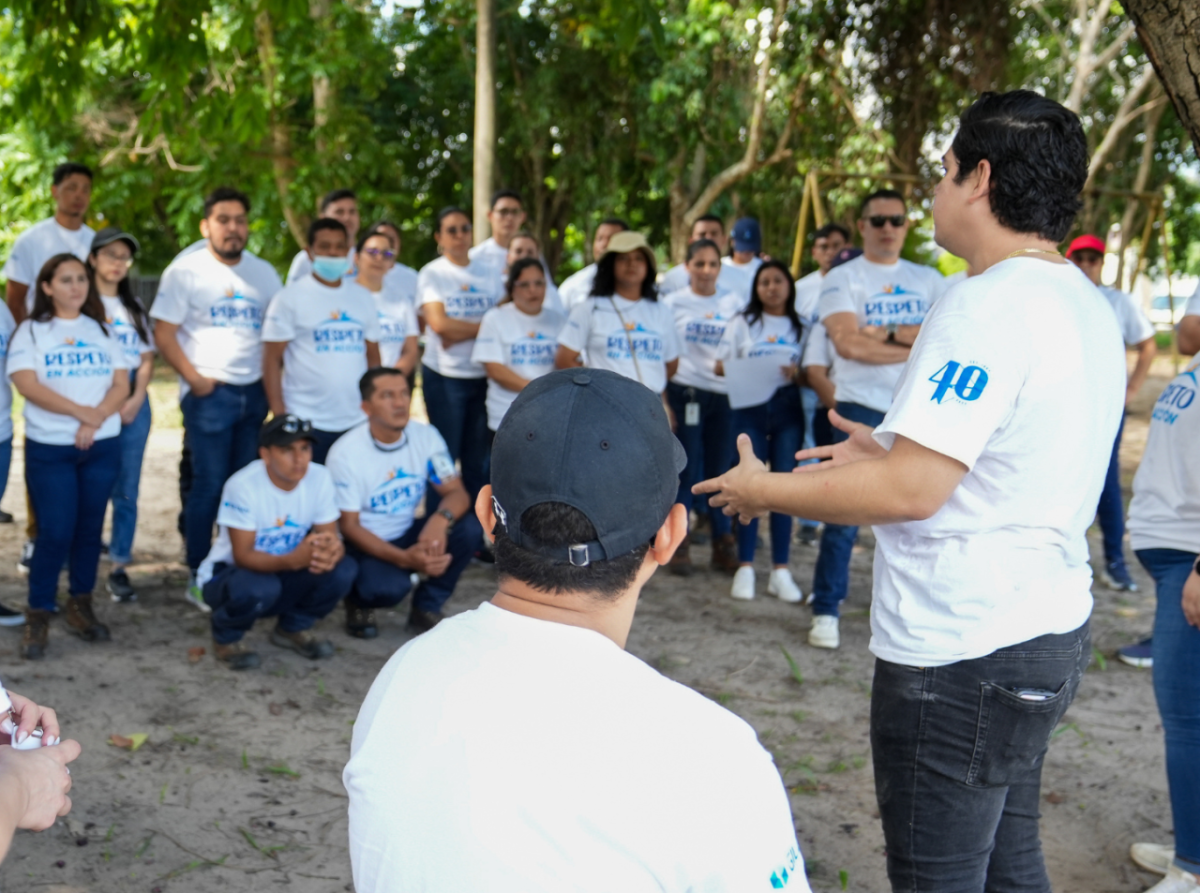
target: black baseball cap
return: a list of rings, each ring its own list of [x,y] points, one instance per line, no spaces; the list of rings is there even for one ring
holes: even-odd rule
[[[830,270],[857,258],[863,254],[863,249],[853,246],[849,246],[840,250],[831,264]]]
[[[125,241],[133,253],[137,254],[140,250],[140,245],[135,237],[117,227],[110,226],[102,229],[95,233],[91,246],[91,251],[94,252],[116,241]]]
[[[310,420],[302,419],[293,414],[289,413],[282,415],[277,415],[263,425],[259,432],[258,441],[258,447],[285,447],[301,439],[306,439],[314,443],[313,426]]]
[[[492,448],[491,475],[494,512],[505,533],[515,544],[548,558],[580,566],[625,555],[651,540],[674,505],[687,454],[671,430],[660,396],[636,381],[610,371],[580,368],[556,371],[531,381],[518,395],[499,426]],[[569,505],[583,513],[596,529],[596,541],[550,547],[532,540],[521,531],[520,520],[529,507],[552,502]]]

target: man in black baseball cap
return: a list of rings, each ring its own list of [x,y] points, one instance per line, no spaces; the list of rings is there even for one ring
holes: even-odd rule
[[[478,496],[475,514],[495,539],[497,592],[477,609],[451,617],[395,654],[377,678],[357,719],[344,782],[349,793],[350,847],[356,891],[375,893],[402,887],[507,891],[564,887],[584,891],[640,889],[809,890],[780,776],[749,725],[706,698],[662,676],[624,649],[641,589],[687,535],[685,512],[674,500],[685,454],[671,431],[659,396],[629,378],[604,370],[568,368],[534,380],[518,396],[495,435],[491,482]]]

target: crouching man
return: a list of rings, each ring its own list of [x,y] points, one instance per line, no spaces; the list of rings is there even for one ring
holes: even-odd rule
[[[278,621],[270,636],[271,642],[314,660],[333,655],[332,643],[317,639],[310,628],[330,613],[352,588],[358,565],[346,553],[337,532],[338,509],[333,478],[325,467],[312,463],[313,430],[311,422],[289,414],[272,418],[259,433],[259,458],[231,476],[224,486],[217,519],[220,529],[218,539],[197,573],[205,601],[211,607],[215,657],[235,671],[259,667],[260,657],[243,643],[243,637],[259,617],[278,616]]]
[[[413,573],[425,576],[413,595],[407,628],[422,634],[443,619],[441,609],[452,594],[483,534],[471,510],[470,500],[441,435],[430,425],[410,421],[410,391],[404,373],[393,367],[377,367],[366,372],[360,381],[360,395],[369,422],[347,431],[331,448],[326,464],[336,483],[342,531],[358,564],[357,580],[346,602],[348,634],[361,638],[374,638],[378,633],[374,609],[393,607],[409,593]],[[425,518],[416,519],[416,510],[424,501],[428,484],[441,499]]]

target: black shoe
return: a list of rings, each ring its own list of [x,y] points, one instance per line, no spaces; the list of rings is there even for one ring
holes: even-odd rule
[[[0,627],[16,627],[25,624],[25,613],[14,610],[0,603]]]
[[[7,512],[0,510],[0,523],[6,524],[13,523],[14,519],[13,515]]]
[[[270,633],[270,641],[279,647],[290,649],[311,660],[316,660],[331,657],[334,652],[334,646],[328,640],[318,640],[314,634],[308,630],[293,632],[282,631],[278,626]]]
[[[426,632],[432,629],[446,617],[441,612],[433,611],[429,611],[413,608],[410,613],[407,625],[408,629],[415,631],[419,634]]]
[[[481,548],[472,555],[472,561],[480,564],[495,565],[495,557],[492,550]]]
[[[806,526],[801,527],[798,532],[796,538],[798,543],[805,546],[815,546],[818,540],[818,528],[814,526]]]
[[[354,605],[348,599],[345,603],[346,613],[346,632],[353,637],[365,639],[371,639],[378,636],[378,630],[373,609]]]
[[[114,602],[137,602],[137,594],[132,586],[124,568],[117,568],[110,572],[107,579],[107,588]]]

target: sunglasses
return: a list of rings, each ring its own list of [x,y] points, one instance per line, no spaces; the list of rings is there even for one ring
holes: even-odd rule
[[[461,234],[469,234],[472,232],[472,228],[471,224],[465,224],[460,227],[448,226],[443,228],[441,231],[452,236],[455,236]]]
[[[295,433],[307,434],[311,433],[313,429],[313,425],[311,421],[306,419],[302,419],[292,414],[286,414],[281,430],[288,434],[297,434]]]
[[[888,216],[882,215],[874,215],[867,218],[871,226],[875,228],[882,228],[889,223],[895,228],[901,228],[905,226],[907,219],[905,215],[892,215]]]
[[[395,252],[388,249],[368,248],[361,253],[374,258],[391,259],[395,258],[396,254]]]

